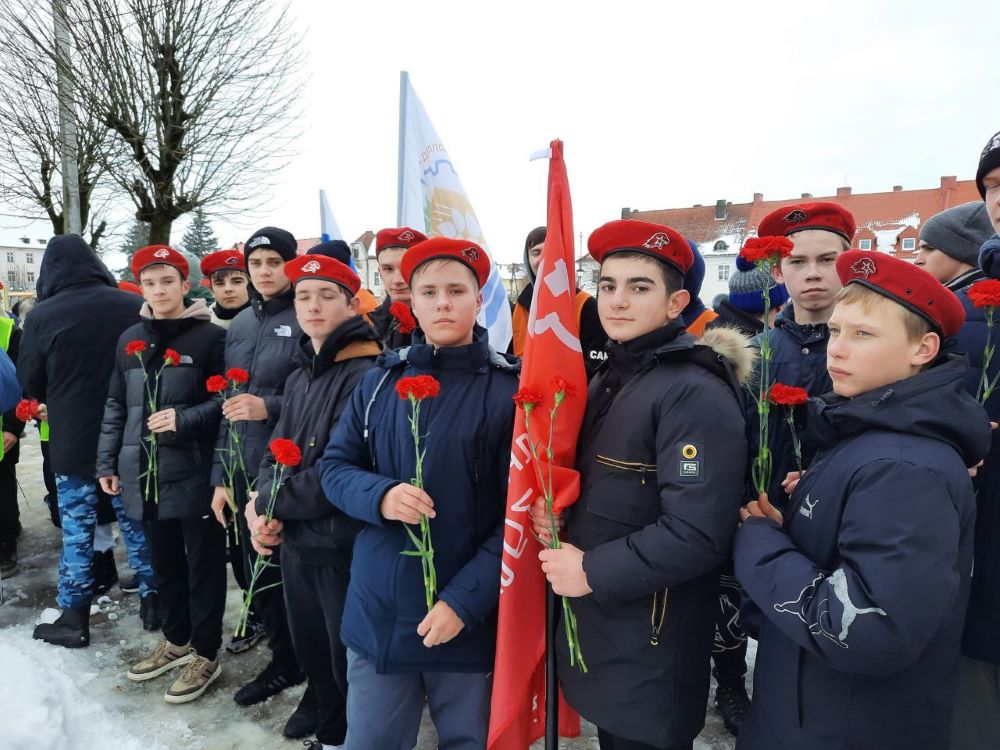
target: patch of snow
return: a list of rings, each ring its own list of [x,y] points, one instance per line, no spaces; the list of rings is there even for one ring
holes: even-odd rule
[[[61,614],[60,610],[53,608],[46,608],[41,614],[39,618],[39,624],[50,624],[55,622],[59,618]]]

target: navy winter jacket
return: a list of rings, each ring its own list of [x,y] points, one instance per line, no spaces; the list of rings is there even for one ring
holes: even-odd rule
[[[774,327],[766,334],[761,332],[752,342],[759,349],[762,338],[767,334],[772,348],[770,381],[803,388],[813,397],[828,393],[833,387],[826,368],[826,354],[829,332],[826,324],[800,324],[795,321],[793,308],[790,301],[776,317]],[[777,507],[783,507],[788,502],[781,484],[788,472],[797,470],[791,435],[785,419],[784,409],[771,409],[769,424],[769,440],[773,455],[772,471],[768,491],[769,498]],[[754,399],[747,398],[747,427],[751,443],[749,455],[751,460],[757,455],[757,431],[758,419]],[[811,447],[807,441],[803,441],[803,463],[807,464],[812,454]],[[759,360],[751,385],[755,388],[760,376]]]
[[[990,431],[985,412],[963,388],[968,363],[954,354],[913,377],[850,399],[810,400],[807,428],[819,449],[785,511],[782,527],[768,519],[749,519],[736,534],[733,553],[737,578],[762,615],[754,680],[754,701],[740,732],[737,750],[813,750],[818,747],[890,750],[944,750],[948,747],[950,719],[961,635],[972,570],[975,498],[966,467],[979,461],[989,449]]]
[[[491,350],[484,330],[477,327],[476,340],[469,346],[442,348],[419,344],[383,354],[357,387],[331,436],[319,468],[324,493],[335,506],[366,523],[356,539],[341,634],[344,644],[373,662],[378,673],[416,671],[490,672],[493,668],[503,526],[514,415],[513,397],[518,385],[519,362]],[[428,650],[415,630],[427,613],[419,558],[400,554],[413,547],[401,522],[384,520],[379,509],[384,495],[395,485],[409,481],[415,475],[415,452],[409,423],[410,405],[393,390],[400,378],[428,373],[440,381],[440,396],[422,402],[419,426],[426,452],[423,465],[425,489],[434,501],[436,516],[430,520],[440,600],[447,602],[466,626],[453,640]]]

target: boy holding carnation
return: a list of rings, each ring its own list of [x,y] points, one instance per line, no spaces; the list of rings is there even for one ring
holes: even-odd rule
[[[486,744],[496,629],[502,535],[518,373],[516,361],[492,350],[485,331],[474,322],[482,303],[480,290],[491,269],[486,251],[469,241],[436,237],[414,245],[402,257],[401,271],[413,295],[413,310],[427,342],[389,352],[365,375],[333,432],[320,465],[322,486],[331,504],[364,523],[356,542],[341,634],[348,651],[348,732],[345,747],[351,750],[408,750],[416,744],[424,703],[429,704],[442,748],[483,748]],[[404,523],[418,536],[422,513],[429,518],[437,589],[428,612],[426,572]],[[418,464],[409,419],[415,407],[398,393],[414,376],[422,376],[419,425],[421,460]],[[412,480],[423,474],[423,489]]]
[[[163,614],[163,637],[151,655],[134,664],[126,676],[133,681],[148,681],[181,665],[185,667],[163,696],[168,703],[183,703],[198,699],[222,671],[217,657],[221,643],[226,584],[224,534],[209,514],[212,490],[208,477],[220,415],[220,405],[205,388],[205,379],[222,368],[225,333],[212,323],[204,300],[184,300],[190,289],[188,261],[179,253],[163,244],[142,248],[133,256],[132,269],[146,300],[140,312],[143,321],[124,331],[119,341],[98,445],[97,474],[102,490],[112,496],[121,493],[127,516],[141,521],[152,552],[152,561]]]
[[[376,233],[376,256],[379,273],[385,293],[385,298],[382,304],[367,316],[378,332],[385,348],[396,348],[410,344],[415,324],[412,314],[412,293],[402,270],[402,259],[408,248],[427,239],[424,234],[408,227],[382,229]]]
[[[798,484],[790,483],[791,501],[783,513],[772,506],[765,493],[741,512],[745,523],[735,537],[734,558],[737,577],[762,616],[756,665],[754,700],[736,743],[739,750],[839,747],[939,750],[948,749],[950,718],[964,614],[970,586],[975,499],[967,467],[977,464],[990,447],[990,428],[985,412],[963,388],[968,365],[963,356],[941,354],[942,342],[956,333],[965,317],[960,301],[927,272],[886,254],[851,251],[838,256],[835,266],[844,285],[829,321],[828,367],[835,392],[808,404],[808,433],[818,452]]]
[[[320,484],[318,463],[331,433],[357,384],[381,352],[377,333],[358,313],[357,293],[362,281],[346,264],[325,255],[309,253],[285,264],[285,273],[294,287],[296,316],[303,331],[296,357],[298,368],[289,376],[284,389],[282,410],[273,434],[286,436],[302,449],[302,463],[287,475],[276,495],[270,523],[266,517],[272,489],[271,465],[261,464],[255,502],[247,505],[247,517],[255,550],[269,558],[273,545],[282,544],[283,589],[293,644],[310,684],[313,712],[319,715],[301,735],[294,715],[285,734],[298,737],[315,731],[319,745],[336,746],[344,742],[346,731],[347,661],[339,631],[350,574],[353,541],[361,524],[327,502]]]
[[[610,339],[608,360],[590,384],[578,453],[580,497],[567,513],[563,546],[541,551],[542,567],[556,594],[570,597],[588,673],[570,664],[566,640],[558,638],[559,677],[566,699],[582,716],[597,725],[601,749],[689,749],[704,723],[718,589],[718,568],[728,555],[746,463],[746,442],[740,383],[750,375],[753,355],[744,337],[728,329],[708,330],[700,340],[686,333],[681,314],[690,301],[682,279],[693,263],[692,249],[682,236],[667,226],[625,219],[595,229],[588,242],[590,253],[601,265],[597,302],[601,322]],[[547,539],[549,524],[542,501],[531,508],[536,533]]]

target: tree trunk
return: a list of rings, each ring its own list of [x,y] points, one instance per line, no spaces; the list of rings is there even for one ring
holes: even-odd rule
[[[172,225],[172,220],[155,214],[150,221],[149,236],[148,241],[150,245],[160,244],[169,245]]]

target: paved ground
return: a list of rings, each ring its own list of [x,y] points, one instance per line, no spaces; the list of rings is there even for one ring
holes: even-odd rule
[[[161,700],[166,684],[163,678],[140,685],[125,679],[126,668],[154,646],[158,637],[140,629],[137,596],[124,596],[116,587],[92,619],[92,643],[88,649],[66,650],[31,641],[30,633],[43,609],[53,607],[61,536],[50,522],[42,498],[41,459],[34,433],[30,428],[24,442],[18,471],[23,492],[20,505],[24,530],[19,542],[21,570],[5,583],[0,614],[0,646],[11,646],[32,665],[31,672],[68,678],[56,697],[48,693],[46,712],[13,710],[19,699],[26,702],[33,686],[0,681],[0,704],[5,705],[4,716],[23,723],[20,728],[36,740],[25,745],[17,738],[4,739],[5,730],[0,727],[0,746],[7,750],[57,748],[90,750],[90,743],[78,744],[85,732],[78,726],[74,731],[72,707],[57,705],[94,698],[102,718],[131,733],[138,746],[190,750],[234,750],[246,748],[301,748],[301,743],[283,740],[279,731],[301,697],[302,688],[296,688],[255,707],[242,708],[233,703],[230,695],[265,666],[268,652],[262,646],[240,656],[224,655],[223,673],[208,694],[194,704],[174,707]],[[713,707],[708,709],[706,727],[695,746],[700,750],[728,750],[734,746]],[[560,747],[574,750],[597,749],[593,726],[585,725],[583,735],[575,740],[562,740]],[[38,743],[39,728],[28,725],[34,720],[48,727],[57,720],[65,726],[60,739]],[[225,627],[231,633],[240,606],[235,584],[230,588]],[[417,748],[427,750],[437,746],[433,728],[426,715]],[[120,541],[116,553],[122,575],[129,573]],[[30,676],[18,675],[18,680],[30,680]]]

